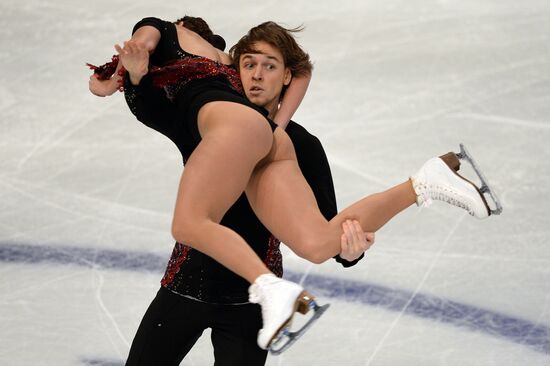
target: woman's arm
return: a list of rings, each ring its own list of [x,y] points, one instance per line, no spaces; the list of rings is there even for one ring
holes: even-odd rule
[[[130,80],[133,85],[138,85],[142,77],[148,73],[149,63],[149,55],[154,51],[160,40],[161,34],[159,30],[152,26],[145,25],[137,29],[133,34],[131,39],[124,43],[123,47],[117,44],[114,46],[119,55],[120,62],[129,74]]]
[[[311,77],[311,73],[303,76],[293,77],[285,93],[279,109],[274,118],[274,122],[281,128],[285,129],[288,123],[298,108],[306,93]]]
[[[138,85],[140,80],[148,71],[149,54],[154,51],[160,40],[161,35],[159,30],[153,26],[145,25],[135,30],[130,40],[124,43],[124,48],[116,44],[115,48],[119,54],[117,60],[115,55],[112,61],[100,67],[88,64],[87,65],[96,71],[91,76],[89,82],[89,89],[94,95],[102,97],[109,96],[116,92],[122,85],[122,78],[123,74],[122,65],[129,72],[131,81],[134,85]],[[106,70],[110,74],[113,69],[109,70],[111,65],[117,61],[117,65],[112,75],[104,75]],[[102,75],[96,74],[101,70]],[[143,51],[145,55],[138,53]],[[126,46],[130,43],[129,47]]]
[[[145,25],[138,28],[132,35],[131,41],[135,42],[137,44],[142,48],[143,48],[149,52],[149,54],[153,52],[158,44],[161,38],[161,34],[159,30],[155,27],[150,25]]]
[[[89,89],[91,93],[97,96],[102,97],[109,96],[119,90],[122,85],[122,77],[120,72],[122,65],[119,61],[113,73],[109,78],[105,79],[103,75],[99,75],[95,72],[90,76],[89,85]],[[99,68],[94,66],[87,64],[92,68],[98,69]],[[116,62],[114,56],[112,62]]]

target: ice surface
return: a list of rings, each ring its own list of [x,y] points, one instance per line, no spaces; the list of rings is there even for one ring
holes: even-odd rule
[[[377,233],[377,242],[360,265],[345,271],[332,262],[313,267],[286,250],[285,261],[288,276],[303,282],[333,306],[311,331],[282,356],[269,358],[267,365],[550,365],[550,262],[548,209],[550,192],[550,3],[546,0],[429,1],[413,0],[226,2],[204,0],[191,5],[181,2],[3,0],[0,6],[0,208],[0,365],[122,365],[139,321],[159,285],[163,267],[171,251],[170,219],[182,162],[175,148],[165,138],[135,122],[120,94],[102,99],[88,93],[86,62],[101,64],[114,53],[113,44],[127,39],[134,22],[148,15],[172,20],[184,14],[203,16],[231,45],[252,26],[270,19],[292,26],[307,26],[298,39],[315,62],[314,76],[306,98],[295,118],[324,142],[333,171],[340,207],[408,178],[424,160],[465,143],[500,196],[505,210],[502,216],[481,222],[438,204],[424,210],[410,208]],[[214,362],[207,332],[181,365],[208,365]]]

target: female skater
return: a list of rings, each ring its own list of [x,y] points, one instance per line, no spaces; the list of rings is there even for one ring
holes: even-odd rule
[[[200,252],[176,242],[160,289],[143,317],[131,346],[126,365],[178,365],[206,328],[212,329],[210,334],[216,365],[264,365],[268,353],[258,347],[256,337],[262,325],[260,305],[248,303],[248,282]],[[311,69],[309,57],[296,42],[291,31],[270,21],[251,29],[232,49],[232,58],[240,60],[238,69],[246,97],[257,105],[266,108],[271,118],[277,114],[282,93],[289,81],[289,77]],[[314,194],[321,213],[329,220],[337,214],[336,198],[328,160],[319,140],[294,121],[290,121],[285,129],[293,143],[300,168]],[[174,131],[174,126],[181,125],[178,108],[167,100],[164,90],[150,87],[146,76],[137,87],[124,77],[124,95],[130,109],[138,120],[172,139],[178,147],[181,134]],[[283,268],[279,244],[253,214],[244,193],[224,216],[220,223],[238,233],[277,276],[281,277]],[[368,242],[357,224],[342,227],[347,234],[343,239],[340,256],[335,259],[345,267],[354,265],[372,242]],[[90,79],[90,90],[95,94],[106,95],[115,92],[121,77],[117,75],[101,81],[95,73]],[[199,30],[202,38],[212,40],[212,32],[204,28],[200,19],[185,17],[182,24],[187,28]],[[246,53],[241,51],[253,49],[258,52]],[[215,47],[223,50],[223,42]],[[182,151],[185,160],[188,156]]]
[[[410,179],[384,192],[369,196],[352,205],[327,222],[319,212],[312,193],[299,171],[289,137],[241,95],[241,85],[228,55],[216,49],[195,33],[181,26],[148,17],[137,24],[131,40],[122,47],[116,46],[121,62],[129,73],[131,82],[136,85],[149,71],[149,59],[165,66],[150,70],[155,82],[166,89],[168,95],[180,109],[189,145],[192,150],[181,179],[173,220],[173,235],[178,242],[184,242],[210,256],[250,282],[250,299],[262,305],[263,327],[258,336],[258,344],[266,349],[282,327],[289,321],[299,305],[306,305],[313,300],[300,286],[273,276],[241,237],[219,224],[221,217],[244,190],[256,214],[272,233],[298,253],[314,253],[313,260],[320,263],[340,252],[341,224],[348,219],[356,219],[366,231],[376,231],[398,213],[414,203],[421,204],[431,199],[440,200],[462,207],[477,218],[486,218],[491,212],[483,196],[474,185],[455,174],[460,162],[452,152],[443,158],[432,158]]]

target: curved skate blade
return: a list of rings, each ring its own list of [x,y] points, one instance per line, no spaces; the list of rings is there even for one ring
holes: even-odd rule
[[[331,304],[327,304],[320,306],[313,300],[310,305],[311,310],[313,310],[313,315],[299,330],[295,331],[290,331],[290,324],[284,327],[277,335],[271,343],[268,348],[269,352],[274,355],[279,355],[287,349],[299,339],[323,314],[328,308]]]
[[[479,178],[481,182],[481,186],[480,191],[484,194],[488,194],[493,202],[496,208],[489,208],[492,215],[500,215],[503,209],[499,199],[494,191],[489,184],[487,180],[478,165],[473,158],[473,156],[469,153],[464,144],[460,143],[460,153],[457,154],[457,158],[466,160],[472,167],[475,172]]]

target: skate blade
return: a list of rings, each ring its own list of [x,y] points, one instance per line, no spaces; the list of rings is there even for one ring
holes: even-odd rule
[[[465,144],[460,143],[460,153],[456,154],[458,158],[462,160],[466,160],[472,167],[479,178],[481,182],[481,186],[478,190],[481,194],[485,201],[484,195],[488,194],[496,208],[492,208],[486,203],[488,210],[489,208],[490,215],[500,215],[503,210],[501,203],[496,194],[489,184],[478,165],[473,158],[464,145]]]
[[[292,318],[281,328],[273,339],[268,347],[269,352],[273,355],[279,355],[296,342],[323,314],[331,304],[326,304],[321,307],[311,297],[307,302],[308,309],[304,312],[299,308],[300,304],[298,306],[297,311],[304,314],[310,309],[313,310],[313,315],[301,328],[295,331],[291,331],[290,328]]]

